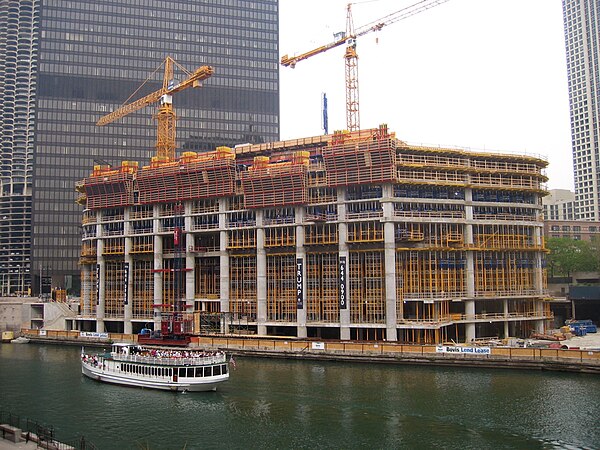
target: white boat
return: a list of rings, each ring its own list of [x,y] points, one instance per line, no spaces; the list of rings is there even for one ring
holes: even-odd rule
[[[29,343],[30,341],[30,339],[26,337],[22,336],[16,338],[11,340],[10,342],[16,344],[22,344]]]
[[[167,348],[161,347],[155,348],[126,343],[114,343],[110,352],[91,355],[86,354],[82,347],[81,361],[82,373],[89,378],[104,382],[122,385],[165,390],[187,392],[216,390],[217,385],[228,380],[229,376],[229,369],[225,353],[221,351],[205,351],[186,348]]]

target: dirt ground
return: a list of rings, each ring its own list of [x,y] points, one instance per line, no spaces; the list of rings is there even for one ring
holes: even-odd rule
[[[563,345],[567,345],[569,348],[573,348],[577,347],[584,350],[596,350],[600,351],[600,332],[595,333],[589,333],[585,336],[575,336],[569,339],[559,342]]]

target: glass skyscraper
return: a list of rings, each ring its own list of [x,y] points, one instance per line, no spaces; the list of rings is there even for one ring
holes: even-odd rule
[[[189,72],[202,65],[214,66],[215,72],[199,89],[189,89],[174,95],[173,102],[177,117],[177,152],[210,150],[220,145],[267,142],[279,139],[278,0],[0,0],[0,93],[3,104],[1,127],[0,267],[4,292],[15,292],[29,286],[37,292],[41,275],[52,278],[52,285],[75,293],[79,291],[78,262],[81,246],[81,207],[76,204],[75,182],[87,176],[95,164],[119,165],[124,159],[147,163],[154,154],[156,136],[155,105],[151,105],[102,128],[95,125],[99,118],[117,108],[129,99],[133,100],[162,87],[162,62],[169,55]],[[175,80],[187,77],[183,70],[175,70]]]
[[[600,82],[600,0],[563,0],[564,28],[567,60],[571,129],[575,187],[575,209],[577,218],[587,220],[600,220],[600,108],[599,104]]]

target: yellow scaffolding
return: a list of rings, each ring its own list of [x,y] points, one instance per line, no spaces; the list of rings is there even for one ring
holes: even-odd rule
[[[150,235],[146,235],[142,236],[133,236],[132,241],[131,253],[153,253],[154,245],[154,237]]]
[[[339,240],[338,233],[338,228],[337,224],[329,223],[324,224],[310,225],[305,226],[305,245],[327,245],[338,244]]]
[[[383,242],[384,238],[383,231],[383,223],[379,222],[366,221],[364,222],[352,222],[348,224],[347,242],[351,243],[368,242]]]
[[[307,289],[306,296],[307,322],[320,322],[335,323],[339,322],[339,265],[338,254],[337,251],[332,253],[307,253],[306,258],[306,285]]]
[[[464,252],[458,251],[436,251],[426,250],[420,251],[413,250],[409,251],[396,251],[396,275],[397,285],[401,290],[401,298],[420,299],[444,299],[461,298],[466,296],[466,256]]]
[[[367,251],[363,252],[350,252],[349,259],[349,268],[351,323],[385,323],[385,279],[384,256],[383,251]]]
[[[257,305],[257,301],[256,256],[251,256],[242,255],[238,256],[230,256],[229,260],[230,290],[230,312],[234,314],[234,318],[247,318],[252,321],[256,321]]]
[[[220,295],[220,264],[219,257],[197,257],[195,260],[195,298],[214,299],[219,299]]]
[[[264,247],[287,247],[296,245],[296,230],[293,226],[291,227],[271,227],[265,228],[265,240]]]
[[[240,229],[238,230],[231,230],[227,232],[228,239],[227,242],[227,249],[247,249],[256,247],[256,229]]]
[[[133,265],[132,282],[132,291],[131,295],[132,301],[132,317],[135,319],[151,319],[153,316],[154,277],[153,268],[153,261],[149,260],[134,260]]]
[[[296,253],[284,255],[267,255],[267,320],[274,321],[295,322],[297,319],[297,299],[296,276]]]
[[[81,271],[82,289],[82,293],[86,293],[80,298],[80,307],[81,315],[88,317],[96,315],[97,305],[97,277],[96,266],[94,265],[89,267],[89,271],[83,270]]]
[[[125,285],[124,281],[126,280],[125,273],[125,266],[123,261],[112,261],[112,260],[105,263],[106,280],[105,285],[105,306],[104,310],[106,318],[124,318],[124,303]]]
[[[120,255],[124,254],[125,246],[125,239],[123,236],[118,238],[110,238],[104,239],[104,243],[103,252],[104,255]]]
[[[535,254],[528,252],[475,252],[474,264],[475,280],[475,288],[477,296],[528,295],[536,295],[536,291],[534,282],[535,262]]]

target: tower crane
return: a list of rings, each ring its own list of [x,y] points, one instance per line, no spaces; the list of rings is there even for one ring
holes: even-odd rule
[[[125,102],[121,107],[99,119],[96,125],[101,126],[111,123],[123,117],[144,107],[160,101],[156,118],[158,123],[156,143],[156,160],[162,162],[174,161],[175,155],[176,116],[173,109],[172,100],[172,94],[179,92],[190,87],[201,87],[201,81],[210,77],[215,72],[212,66],[201,66],[191,73],[186,70],[170,57],[166,57],[161,67],[164,65],[164,75],[162,88],[130,103]],[[174,64],[186,73],[187,78],[176,84],[174,82]]]
[[[280,59],[283,66],[294,68],[297,63],[308,58],[346,44],[346,50],[344,55],[345,63],[346,107],[346,122],[348,131],[355,131],[360,129],[358,82],[358,57],[356,49],[356,39],[371,32],[380,30],[384,27],[444,3],[449,0],[422,0],[418,2],[359,27],[355,29],[353,24],[352,3],[347,3],[346,32],[334,33],[334,41],[296,56],[285,55]]]

